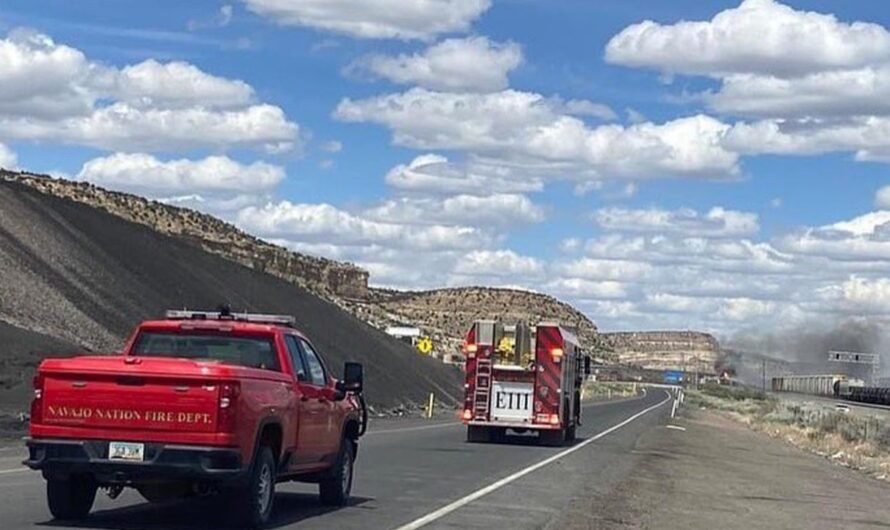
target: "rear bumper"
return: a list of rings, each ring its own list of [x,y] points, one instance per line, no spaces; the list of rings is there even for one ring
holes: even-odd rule
[[[41,470],[45,476],[61,476],[78,473],[92,474],[100,483],[127,483],[159,481],[181,479],[220,482],[239,478],[243,474],[241,456],[237,449],[228,448],[175,445],[152,443],[145,443],[145,460],[140,462],[108,460],[108,441],[97,440],[31,439],[27,441],[30,456],[22,463],[34,470]]]
[[[482,421],[472,420],[470,421],[464,421],[465,425],[477,427],[491,427],[515,429],[540,430],[555,430],[565,427],[562,425],[558,425],[539,423],[513,422],[487,421]]]

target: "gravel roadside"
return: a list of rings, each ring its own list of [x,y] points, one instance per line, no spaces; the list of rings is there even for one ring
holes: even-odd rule
[[[581,495],[571,502],[567,510],[547,527],[572,529],[633,528],[683,529],[785,528],[789,529],[890,528],[890,486],[797,449],[712,413],[696,411],[691,418],[673,420],[672,424],[686,430],[661,427],[647,432],[638,439],[635,451],[641,458],[636,470],[628,479],[605,495]]]

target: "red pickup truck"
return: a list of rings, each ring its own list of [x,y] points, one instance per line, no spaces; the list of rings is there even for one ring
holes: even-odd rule
[[[362,395],[362,365],[345,362],[343,381],[332,377],[322,358],[307,337],[293,327],[293,317],[232,313],[224,308],[217,312],[169,311],[165,319],[142,322],[129,339],[122,354],[43,360],[35,377],[26,466],[42,472],[47,481],[47,498],[50,511],[58,519],[76,519],[88,516],[98,488],[105,488],[113,499],[126,487],[135,487],[149,502],[213,493],[231,495],[231,505],[243,524],[254,527],[266,525],[272,512],[276,482],[293,480],[318,483],[322,503],[344,505],[350,493],[358,440],[366,428],[367,416]]]

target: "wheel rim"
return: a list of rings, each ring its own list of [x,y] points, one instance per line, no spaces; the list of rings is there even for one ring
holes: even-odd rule
[[[342,483],[341,485],[344,496],[348,495],[350,491],[351,487],[352,474],[351,455],[351,451],[347,450],[344,455],[343,461],[342,478]]]
[[[261,471],[257,487],[259,510],[260,514],[265,514],[267,511],[271,502],[272,488],[272,475],[270,467],[268,465],[264,465]]]

